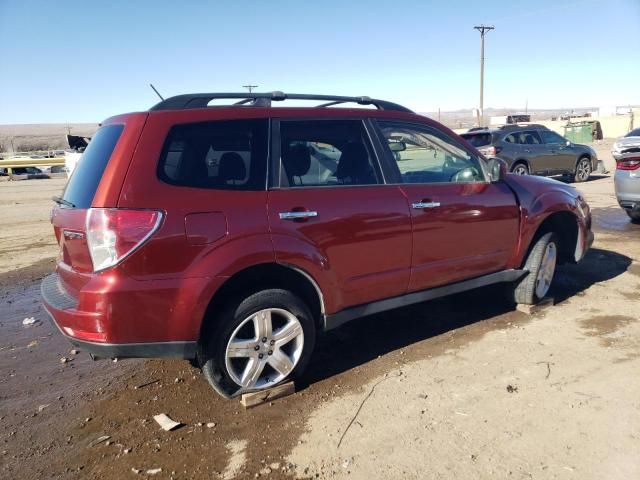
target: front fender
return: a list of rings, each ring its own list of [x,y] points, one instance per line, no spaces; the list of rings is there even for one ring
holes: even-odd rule
[[[566,185],[554,181],[559,186],[548,184],[549,188],[535,192],[529,189],[515,189],[520,201],[521,219],[519,241],[517,246],[509,263],[511,268],[518,268],[523,264],[532,242],[538,230],[545,220],[555,213],[566,212],[571,214],[576,220],[578,228],[578,235],[575,253],[575,261],[579,261],[590,246],[590,227],[589,212],[583,207],[578,193],[568,191]]]

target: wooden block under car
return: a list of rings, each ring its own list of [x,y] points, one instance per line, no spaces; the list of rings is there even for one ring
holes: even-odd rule
[[[256,392],[246,393],[241,396],[241,404],[246,408],[251,408],[263,403],[295,393],[295,385],[293,381],[292,381],[276,386],[270,389]]]
[[[549,307],[554,305],[554,299],[551,297],[545,297],[539,301],[536,305],[518,304],[516,305],[516,309],[519,311],[529,315],[532,315]]]

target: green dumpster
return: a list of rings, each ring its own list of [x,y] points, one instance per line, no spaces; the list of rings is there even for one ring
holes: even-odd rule
[[[564,137],[570,141],[574,143],[581,144],[585,144],[593,142],[593,126],[592,122],[577,122],[575,123],[570,123],[564,126]]]

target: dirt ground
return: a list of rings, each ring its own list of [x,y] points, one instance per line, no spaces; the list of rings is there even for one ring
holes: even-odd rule
[[[600,175],[579,186],[594,209],[595,245],[581,265],[561,267],[551,288],[557,304],[529,317],[500,301],[500,288],[492,287],[362,319],[321,337],[316,353],[296,394],[250,410],[215,396],[198,370],[183,360],[129,360],[92,362],[84,351],[75,352],[48,320],[39,300],[39,280],[52,270],[57,251],[48,219],[51,197],[64,186],[61,179],[0,183],[0,476],[9,479],[56,478],[205,478],[449,478],[638,479],[640,470],[640,226],[633,226],[615,202],[611,175]],[[151,417],[162,412],[185,425],[171,432],[163,432]],[[613,169],[608,142],[598,147],[609,169]],[[33,317],[37,323],[23,327],[23,319]]]

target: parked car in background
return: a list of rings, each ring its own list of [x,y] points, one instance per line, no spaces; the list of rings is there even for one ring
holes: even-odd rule
[[[613,146],[612,154],[616,162],[616,171],[614,177],[614,181],[617,200],[620,205],[626,212],[633,222],[640,223],[640,128],[633,130],[623,137],[617,140]]]
[[[564,175],[577,182],[587,181],[597,165],[597,154],[594,149],[586,145],[572,143],[557,133],[541,125],[529,124],[525,125],[509,125],[480,129],[476,128],[460,135],[467,141],[488,157],[496,156],[506,161],[511,172],[521,175],[535,174],[548,176],[557,175]]]
[[[635,153],[640,154],[640,127],[632,130],[623,137],[616,140],[613,145],[612,150],[612,155],[616,161],[624,155],[631,153]]]
[[[17,168],[12,168],[12,175],[43,175],[44,172],[39,168],[35,167],[15,167]]]
[[[197,360],[213,389],[227,397],[267,388],[300,375],[311,356],[317,332],[333,329],[356,318],[487,285],[503,283],[513,302],[535,304],[548,293],[557,264],[580,262],[593,241],[589,206],[575,188],[543,178],[508,175],[504,160],[488,160],[452,131],[397,104],[369,98],[246,92],[230,94],[194,94],[168,98],[148,111],[120,115],[103,121],[52,211],[52,223],[60,249],[55,273],[43,279],[41,288],[45,307],[66,338],[98,357],[177,357]],[[271,106],[289,99],[323,102],[318,106],[290,108]],[[230,105],[208,107],[209,101],[227,99]],[[353,108],[358,104],[377,108]]]

